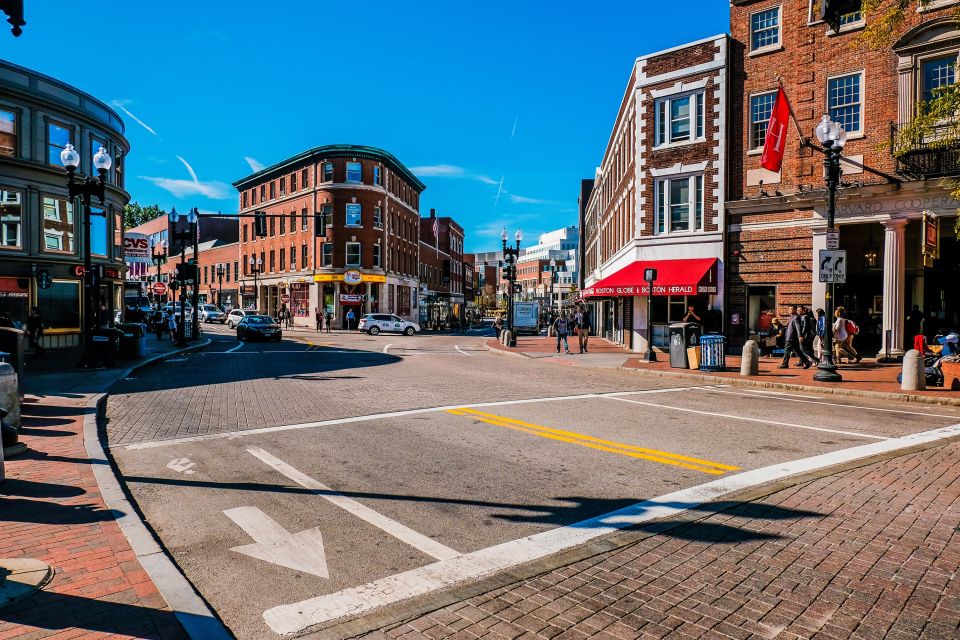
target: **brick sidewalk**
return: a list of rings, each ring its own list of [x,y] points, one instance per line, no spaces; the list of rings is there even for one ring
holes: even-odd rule
[[[805,638],[877,640],[952,639],[960,637],[960,472],[960,443],[953,443],[823,477],[640,540],[629,545],[455,604],[368,638],[622,638],[761,638],[781,640]]]
[[[186,638],[182,628],[137,560],[113,516],[103,502],[83,443],[83,410],[75,401],[44,398],[42,404],[30,395],[22,406],[24,418],[21,440],[31,448],[26,454],[6,461],[7,480],[1,486],[3,517],[0,521],[0,558],[34,558],[47,563],[56,571],[51,583],[25,600],[0,609],[0,639],[15,638]]]

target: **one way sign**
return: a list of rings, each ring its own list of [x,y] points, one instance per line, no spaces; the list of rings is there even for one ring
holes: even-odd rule
[[[846,250],[819,250],[819,281],[825,283],[846,283],[847,263],[846,254]]]

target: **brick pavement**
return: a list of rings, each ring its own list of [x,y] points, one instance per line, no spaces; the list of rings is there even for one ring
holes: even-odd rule
[[[920,638],[943,640],[960,638],[960,468],[960,443],[955,442],[833,474],[776,492],[756,502],[743,503],[694,523],[679,526],[619,548],[449,606],[386,631],[370,633],[367,638],[619,638],[717,638],[906,640]]]
[[[83,441],[83,398],[28,396],[23,408],[24,420],[21,438],[31,449],[25,454],[6,461],[7,481],[0,486],[2,517],[0,521],[0,558],[27,557],[47,562],[56,572],[47,587],[28,598],[0,610],[0,640],[11,638],[186,638],[183,630],[135,556],[112,514],[103,502]]]

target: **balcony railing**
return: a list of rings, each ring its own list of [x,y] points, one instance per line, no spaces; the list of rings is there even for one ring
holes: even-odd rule
[[[890,148],[896,162],[896,173],[912,179],[926,179],[960,175],[960,140],[956,140],[957,128],[956,123],[937,125],[923,135],[916,135],[908,139],[904,139],[902,132],[908,125],[891,123],[890,132]]]

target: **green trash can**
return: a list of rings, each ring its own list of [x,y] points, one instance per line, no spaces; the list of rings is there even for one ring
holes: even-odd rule
[[[138,323],[126,323],[118,326],[118,328],[121,333],[119,340],[119,353],[122,358],[135,359],[144,358],[146,355],[146,325]]]

